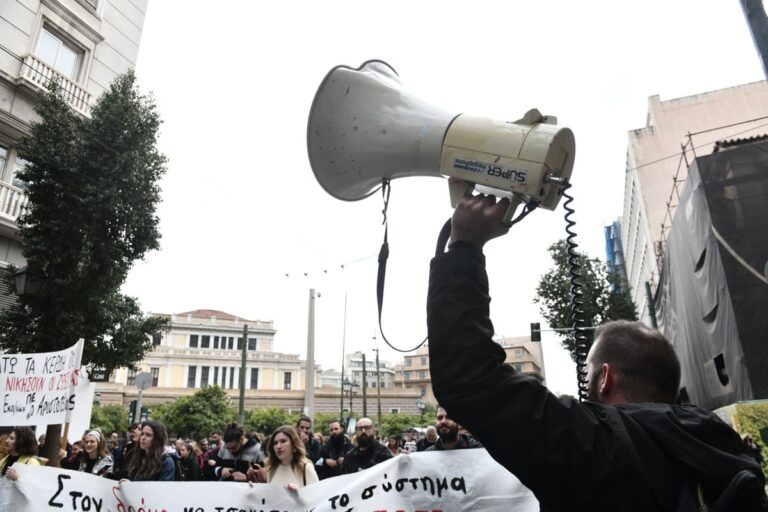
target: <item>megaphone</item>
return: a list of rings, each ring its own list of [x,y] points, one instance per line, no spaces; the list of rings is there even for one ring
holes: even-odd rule
[[[449,180],[452,207],[476,186],[481,191],[514,199],[508,217],[521,202],[532,203],[553,211],[561,198],[563,186],[571,175],[575,153],[575,142],[572,130],[557,125],[554,117],[541,115],[538,110],[531,109],[519,120],[511,122],[449,112],[431,105],[407,92],[392,66],[380,60],[369,60],[357,68],[338,66],[329,71],[316,92],[309,115],[307,134],[308,155],[315,177],[327,193],[341,200],[352,201],[363,199],[377,190],[383,181],[410,176],[444,176],[457,179]]]

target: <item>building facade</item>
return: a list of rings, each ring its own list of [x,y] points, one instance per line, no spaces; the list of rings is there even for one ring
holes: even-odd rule
[[[417,350],[404,356],[403,364],[394,366],[395,376],[395,387],[414,390],[418,391],[425,401],[433,404],[437,404],[432,387],[429,369],[429,356],[428,345],[426,344]],[[501,338],[496,341],[506,353],[505,363],[511,365],[518,371],[544,381],[544,373],[540,343],[532,342],[528,336],[519,337]]]
[[[16,176],[26,163],[18,154],[16,146],[18,140],[29,133],[31,123],[37,119],[34,109],[39,95],[50,79],[58,81],[65,99],[74,111],[85,117],[89,116],[91,107],[116,76],[125,72],[136,64],[148,0],[3,0],[0,4],[0,273],[6,273],[10,265],[21,266],[25,264],[18,235],[17,220],[26,203],[25,186]],[[4,281],[0,279],[0,308],[13,300],[13,290],[6,290]]]
[[[304,407],[306,363],[298,354],[285,354],[274,350],[275,329],[272,321],[248,320],[217,310],[197,310],[170,315],[171,325],[169,330],[153,339],[153,348],[137,366],[138,372],[124,368],[116,370],[95,385],[101,403],[127,405],[138,396],[135,380],[137,373],[149,373],[152,377],[151,386],[142,392],[142,402],[149,405],[166,402],[192,394],[207,386],[217,385],[223,389],[234,402],[239,398],[243,342],[246,344],[245,405],[248,409],[277,406],[292,412],[302,411]],[[340,387],[324,385],[324,373],[316,366],[315,377],[315,411],[325,413],[341,412]],[[391,384],[386,390],[382,384],[382,408],[384,412],[398,411],[416,414],[418,394],[410,390],[395,389]],[[355,413],[361,412],[362,392],[358,389],[352,398]],[[373,407],[376,396],[369,394],[369,407]],[[362,357],[360,353],[349,356],[350,362]],[[345,410],[349,410],[349,397],[345,397]],[[375,382],[375,365],[369,372]],[[244,336],[244,325],[248,326],[248,335]]]
[[[663,253],[663,247],[679,196],[679,185],[686,180],[688,164],[695,158],[712,153],[715,141],[737,137],[748,137],[761,134],[764,130],[765,118],[768,114],[768,82],[762,81],[685,97],[663,101],[657,96],[650,96],[646,126],[629,132],[625,179],[625,191],[621,230],[628,285],[641,320],[650,324],[644,283],[649,282],[655,290],[659,277],[658,257]]]
[[[358,351],[347,355],[344,379],[355,382],[362,386],[364,381],[363,374],[365,374],[365,383],[368,388],[377,388],[377,377],[375,357],[367,356],[365,359],[365,370],[363,367],[363,353]],[[395,387],[395,371],[386,361],[379,361],[379,377],[382,389],[391,389]]]

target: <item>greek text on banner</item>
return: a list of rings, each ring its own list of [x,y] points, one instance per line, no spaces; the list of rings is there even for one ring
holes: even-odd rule
[[[27,512],[47,510],[89,512],[276,512],[349,512],[442,511],[446,512],[473,511],[505,512],[509,511],[532,512],[540,510],[534,495],[512,475],[499,465],[482,448],[441,452],[424,452],[396,457],[362,472],[328,479],[293,492],[271,484],[258,484],[207,482],[127,482],[123,484],[84,473],[39,466],[15,465],[19,475],[18,481],[0,480],[0,510]]]
[[[75,404],[75,393],[80,377],[80,368],[83,344],[82,340],[71,347],[57,352],[30,354],[0,354],[0,426],[34,425],[64,423],[68,421]]]

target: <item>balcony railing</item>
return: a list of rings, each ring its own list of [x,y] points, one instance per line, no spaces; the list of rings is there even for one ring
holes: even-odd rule
[[[16,222],[22,212],[28,201],[28,197],[23,191],[4,182],[0,182],[0,217]]]
[[[58,83],[61,88],[62,96],[67,103],[76,111],[85,116],[90,116],[90,102],[91,96],[86,90],[76,83],[63,75],[33,55],[27,55],[24,59],[21,72],[21,77],[30,82],[41,89],[45,89],[49,81],[53,80]]]

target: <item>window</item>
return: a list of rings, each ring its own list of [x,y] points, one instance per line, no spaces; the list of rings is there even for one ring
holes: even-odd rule
[[[152,369],[151,367],[152,384],[153,388],[158,386],[159,377],[159,373],[160,369],[157,367],[153,367]]]
[[[13,186],[26,191],[27,189],[27,183],[17,177],[27,166],[29,162],[17,156],[15,161],[14,168],[13,176],[11,182]],[[2,165],[0,165],[0,174],[2,174]]]
[[[420,360],[420,361],[421,366],[425,366],[429,363],[427,363],[427,358],[426,356],[422,356]]]
[[[237,340],[237,349],[238,351],[242,351],[243,343],[243,339],[242,337],[238,337]]]
[[[248,343],[248,350],[252,351],[256,351],[257,343],[257,339],[255,338],[249,338]]]
[[[206,335],[202,335],[204,336],[201,336],[201,340],[200,347],[203,348],[209,348],[210,346],[210,336]]]
[[[284,389],[286,390],[290,390],[291,388],[291,372],[284,372]]]
[[[411,371],[405,371],[404,374],[404,379],[406,380],[410,380],[411,378]]]
[[[135,382],[136,374],[135,370],[130,370],[129,368],[128,372],[126,385],[129,386],[135,386]]]
[[[219,337],[217,336],[215,336],[213,340],[213,347],[214,349],[218,349],[219,347]]]
[[[188,378],[187,387],[190,388],[194,388],[195,386],[196,374],[197,367],[195,366],[190,366],[188,369]]]
[[[229,389],[234,389],[234,380],[235,368],[230,368],[229,377]]]
[[[522,372],[523,368],[522,369],[522,364],[518,363],[515,363],[512,365],[516,371],[521,372]]]
[[[522,349],[515,349],[514,352],[514,357],[515,359],[519,359],[522,358]]]
[[[390,411],[391,414],[398,414],[400,411],[400,409],[398,408],[391,408]]]
[[[197,348],[198,346],[198,335],[190,335],[189,344],[190,347],[193,348]]]
[[[153,346],[157,346],[161,345],[162,337],[162,335],[158,333],[152,335],[152,340]]]
[[[410,358],[406,358],[405,361],[405,366],[412,366],[412,359]]]
[[[229,337],[228,340],[228,348],[229,350],[233,350],[234,348],[234,337]]]
[[[201,367],[201,387],[206,387],[210,383],[208,383],[210,367],[206,366],[202,366],[204,367]]]
[[[419,375],[419,379],[423,380],[424,379],[426,378],[426,371],[422,370],[421,369],[418,373]]]
[[[222,367],[222,371],[221,386],[222,388],[226,388],[227,376],[227,367]]]
[[[219,367],[214,367],[213,383],[214,385],[218,385],[219,381]]]
[[[251,369],[250,380],[250,389],[258,389],[258,376],[259,372],[258,368],[253,368]]]
[[[35,52],[36,56],[60,73],[70,79],[76,82],[79,62],[81,58],[82,52],[73,45],[64,41],[64,39],[56,35],[44,27],[41,32]]]

